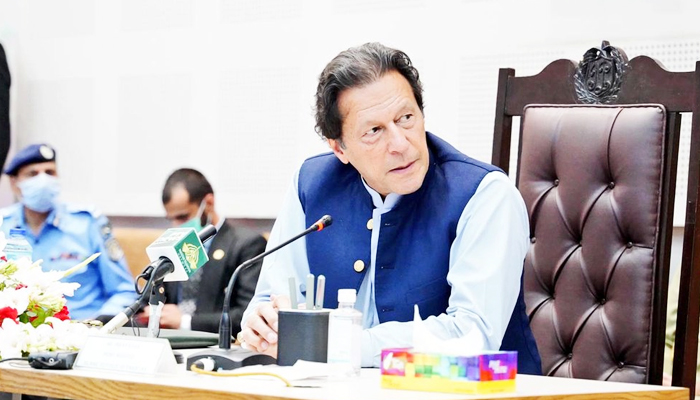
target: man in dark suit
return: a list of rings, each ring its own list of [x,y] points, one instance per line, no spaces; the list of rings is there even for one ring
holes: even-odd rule
[[[215,200],[213,188],[201,173],[193,169],[184,168],[175,171],[167,179],[163,190],[162,199],[167,218],[176,226],[192,227],[198,231],[208,224],[213,224],[217,229],[216,236],[205,244],[209,261],[192,275],[188,281],[166,283],[166,302],[161,315],[160,326],[164,328],[184,329],[217,332],[224,300],[226,286],[236,267],[245,261],[265,251],[266,241],[260,234],[244,227],[236,226],[230,221],[219,217],[215,209]],[[232,324],[232,330],[234,334],[240,331],[240,322],[242,315],[254,293],[261,267],[260,262],[239,273],[231,298],[230,312]]]
[[[0,43],[0,169],[2,169],[8,153],[10,144],[10,133],[9,110],[9,95],[11,82],[9,69],[6,58],[5,51]]]

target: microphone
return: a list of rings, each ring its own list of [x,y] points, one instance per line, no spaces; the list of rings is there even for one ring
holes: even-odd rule
[[[213,236],[216,232],[215,226],[209,225],[198,233],[191,228],[172,228],[167,230],[150,245],[146,248],[146,252],[150,260],[157,260],[164,258],[169,260],[170,264],[155,269],[155,282],[161,279],[164,281],[186,281],[200,267],[201,267],[209,260],[203,245],[203,241]]]
[[[288,240],[275,247],[260,254],[240,264],[234,271],[227,285],[219,329],[219,338],[218,349],[207,350],[194,354],[187,359],[187,370],[191,368],[192,364],[202,359],[212,359],[215,364],[215,369],[233,369],[248,365],[265,364],[273,364],[277,361],[269,356],[251,351],[243,348],[231,349],[231,323],[229,314],[232,291],[238,276],[240,272],[246,269],[258,261],[310,233],[320,231],[332,224],[332,219],[330,215],[325,215],[305,230]]]
[[[183,230],[190,233],[178,243],[193,243],[202,247],[203,243],[211,239],[216,233],[216,228],[212,225],[208,225],[194,235],[194,229],[188,228],[172,228],[167,230],[150,245],[146,249],[149,259],[154,260],[142,270],[144,271],[138,276],[148,280],[139,298],[132,304],[116,315],[100,329],[100,333],[111,333],[126,324],[128,321],[141,307],[150,293],[154,284],[161,282],[176,270],[181,273],[187,274],[185,265],[179,257],[171,258],[166,256],[178,252],[174,245],[170,247],[166,246],[166,242],[163,238],[168,239],[167,243],[171,243],[170,236],[180,237],[183,233]],[[180,280],[185,280],[195,271],[191,271],[187,277]],[[203,265],[207,261],[203,261],[199,266]],[[208,260],[205,251],[204,258]],[[150,254],[148,248],[152,248]],[[155,257],[151,254],[158,255]],[[181,275],[176,276],[178,279]]]

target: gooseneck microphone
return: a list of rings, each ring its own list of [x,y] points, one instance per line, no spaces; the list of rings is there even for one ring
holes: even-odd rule
[[[321,219],[299,234],[270,250],[264,252],[255,257],[244,262],[235,269],[227,285],[223,309],[220,321],[219,334],[219,348],[224,349],[231,349],[231,339],[230,304],[233,288],[240,272],[270,254],[282,248],[304,236],[312,232],[320,231],[332,224],[332,218],[328,215],[324,215]]]
[[[131,317],[137,312],[147,300],[154,285],[161,283],[166,276],[177,270],[185,270],[181,260],[176,257],[171,258],[164,255],[160,255],[157,257],[151,257],[152,261],[143,271],[136,280],[142,278],[148,280],[138,299],[133,303],[115,316],[100,329],[100,333],[111,333],[126,324]],[[216,228],[212,225],[208,225],[197,233],[197,239],[202,243],[211,239],[216,233]],[[168,229],[161,237],[172,230]],[[153,242],[155,243],[159,242],[160,238]]]
[[[162,263],[153,270],[153,277],[154,281],[183,281],[188,280],[190,275],[198,268],[202,266],[209,260],[203,248],[203,243],[213,237],[216,232],[216,228],[212,225],[208,225],[194,235],[192,228],[174,228],[168,229],[150,245],[146,248],[146,252],[150,260],[168,259],[170,263]]]
[[[214,359],[217,368],[232,369],[247,365],[267,363],[267,364],[274,363],[274,359],[268,356],[243,349],[231,350],[232,335],[231,334],[230,305],[233,288],[240,272],[246,269],[258,261],[310,233],[320,231],[332,224],[332,219],[330,215],[325,215],[305,230],[288,240],[275,247],[260,254],[240,264],[234,271],[227,285],[219,329],[219,336],[218,351],[205,351],[194,354],[186,360],[188,370],[194,362],[200,359],[207,358]]]

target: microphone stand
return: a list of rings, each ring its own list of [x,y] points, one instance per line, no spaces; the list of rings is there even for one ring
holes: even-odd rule
[[[174,266],[170,260],[165,257],[161,257],[149,265],[141,275],[147,281],[145,286],[139,297],[129,306],[123,311],[118,314],[100,329],[100,333],[112,333],[127,323],[130,318],[137,313],[146,302],[146,296],[150,294],[150,299],[154,299],[154,293],[158,293],[156,286],[163,288],[163,280],[165,275],[173,270]],[[148,337],[155,337],[150,334],[152,329],[151,324],[152,319],[149,316]],[[160,321],[160,310],[158,310],[158,315],[156,320]],[[156,328],[153,332],[159,332]],[[163,291],[163,300],[164,298],[164,289]]]
[[[152,281],[151,290],[149,299],[150,311],[147,333],[147,337],[153,338],[157,337],[160,329],[160,319],[163,306],[165,302],[165,291],[163,283],[165,275],[174,272],[174,265],[170,260],[164,257],[160,257],[161,261],[152,273]]]
[[[165,276],[174,271],[174,266],[171,260],[166,257],[161,257],[157,260],[151,262],[137,278],[135,284],[136,292],[140,294],[139,298],[133,303],[115,316],[106,324],[100,329],[100,333],[104,333],[108,334],[114,332],[128,322],[128,321],[141,307],[145,300],[147,293],[153,294],[153,290],[155,290],[156,283],[159,283],[161,287]],[[204,243],[211,239],[216,233],[216,228],[212,225],[207,225],[197,233],[200,240]],[[147,281],[146,285],[141,293],[138,288],[138,279],[143,279]],[[160,321],[160,309],[158,313],[156,320]],[[151,319],[149,316],[149,333],[151,326]]]
[[[158,337],[160,326],[160,321],[162,310],[165,301],[164,288],[162,280],[161,282],[155,283],[152,287],[149,300],[150,311],[149,320],[147,331],[147,337],[152,338]]]
[[[270,356],[240,347],[231,349],[232,334],[231,336],[230,306],[231,298],[234,285],[240,272],[246,269],[258,261],[306,235],[312,232],[320,231],[326,227],[331,225],[332,221],[330,216],[326,215],[304,231],[270,250],[264,252],[255,257],[244,262],[235,269],[227,285],[222,315],[220,320],[218,349],[211,349],[196,353],[187,358],[187,369],[189,370],[193,363],[201,359],[209,358],[214,360],[216,367],[227,370],[249,365],[268,364],[276,364],[276,359]]]

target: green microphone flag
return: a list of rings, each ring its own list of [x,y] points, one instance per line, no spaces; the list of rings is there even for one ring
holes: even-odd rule
[[[174,272],[165,276],[164,281],[186,281],[197,269],[201,267],[209,260],[203,245],[196,232],[193,228],[172,228],[167,230],[157,239],[150,245],[146,249],[149,259],[153,261],[161,257],[165,257],[171,260],[175,266]]]

